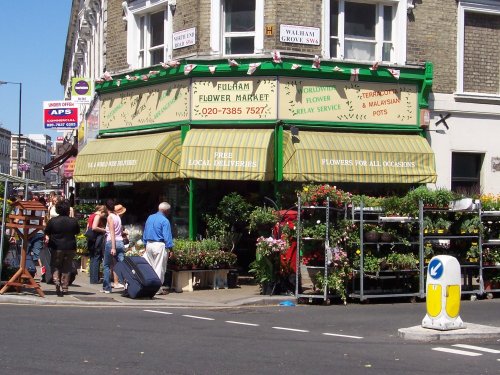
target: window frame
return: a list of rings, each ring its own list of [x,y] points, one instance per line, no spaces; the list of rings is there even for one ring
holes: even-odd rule
[[[350,60],[345,58],[345,2],[351,2],[369,4],[375,4],[377,21],[375,25],[375,61],[404,65],[406,61],[407,14],[408,4],[407,0],[339,0],[339,5],[337,45],[338,52],[336,57],[332,57],[330,46],[331,37],[330,32],[331,21],[330,18],[330,0],[323,0],[323,27],[322,50],[323,57],[337,60],[356,61],[363,61],[365,60]],[[389,6],[393,7],[391,61],[382,60],[383,54],[383,47],[386,42],[384,35],[384,6]],[[374,61],[366,61],[372,63]]]
[[[246,33],[244,32],[225,33],[225,15],[223,9],[224,0],[211,0],[211,14],[210,37],[210,46],[212,55],[231,56],[243,56],[259,54],[263,54],[264,46],[264,0],[255,0],[255,31]],[[247,34],[246,36],[254,36],[254,49],[253,53],[243,54],[226,54],[225,47],[225,37],[230,35],[231,34],[244,37]]]
[[[500,16],[500,4],[487,0],[465,1],[458,0],[457,6],[458,10],[457,21],[457,86],[455,94],[454,94],[456,98],[478,98],[500,100],[500,88],[499,90],[499,94],[494,94],[470,92],[464,92],[464,76],[465,32],[465,12],[476,13],[480,13]]]
[[[172,46],[173,34],[172,11],[168,5],[169,0],[144,0],[140,1],[135,1],[129,4],[126,9],[124,18],[127,22],[127,62],[131,68],[137,69],[152,66],[151,61],[151,51],[161,48],[164,52],[162,61],[167,61],[172,59]],[[148,47],[151,40],[150,30],[151,26],[151,15],[163,11],[164,13],[163,31],[164,31],[163,45],[152,47]]]
[[[464,187],[464,189],[468,189],[476,186],[480,192],[482,184],[483,178],[483,169],[486,153],[482,152],[452,151],[451,155],[450,186],[451,190],[455,191],[459,191],[460,189],[456,187],[456,184],[462,184],[468,185],[469,183],[473,183],[473,185],[469,187]],[[473,177],[457,176],[453,176],[453,160],[454,156],[466,156],[477,158],[476,163],[477,175]]]

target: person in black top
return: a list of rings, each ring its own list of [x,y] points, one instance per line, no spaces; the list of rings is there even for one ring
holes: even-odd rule
[[[70,187],[69,188],[69,198],[68,196],[70,207],[74,207],[75,206],[75,202],[74,187],[72,186]]]
[[[51,267],[57,295],[61,297],[68,292],[68,288],[73,259],[76,252],[76,236],[80,231],[78,222],[75,218],[69,217],[70,211],[70,205],[68,200],[58,201],[55,207],[56,212],[59,216],[50,219],[45,229],[46,241],[51,251]]]

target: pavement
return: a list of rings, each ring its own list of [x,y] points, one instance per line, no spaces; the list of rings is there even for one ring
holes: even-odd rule
[[[427,342],[436,341],[448,341],[478,339],[493,339],[500,338],[500,327],[496,327],[485,325],[469,323],[465,323],[465,328],[445,331],[441,331],[432,329],[424,328],[421,326],[414,326],[406,328],[402,328],[398,330],[399,337],[407,340]]]
[[[260,294],[259,286],[249,277],[240,277],[237,288],[225,289],[203,289],[179,293],[171,290],[168,295],[157,295],[152,299],[147,298],[133,299],[122,296],[123,289],[115,289],[109,294],[102,293],[102,284],[90,284],[88,275],[84,272],[79,272],[74,282],[69,288],[69,294],[62,297],[57,297],[54,285],[41,282],[35,275],[35,280],[39,283],[45,294],[45,298],[40,297],[33,289],[22,289],[20,293],[16,293],[12,288],[0,297],[0,303],[32,304],[41,305],[63,305],[113,307],[226,307],[276,305],[284,301],[296,301],[293,296],[274,295],[270,296]]]

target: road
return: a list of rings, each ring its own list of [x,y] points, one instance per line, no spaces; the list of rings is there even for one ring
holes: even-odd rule
[[[31,374],[35,373],[100,375],[105,374],[351,374],[500,374],[500,340],[495,339],[444,343],[421,343],[402,340],[397,335],[397,329],[419,324],[425,311],[425,303],[402,304],[386,304],[335,306],[309,306],[221,309],[157,309],[0,305],[0,374]],[[500,300],[463,302],[461,316],[467,322],[500,326]],[[465,352],[461,354],[451,353],[450,349]]]

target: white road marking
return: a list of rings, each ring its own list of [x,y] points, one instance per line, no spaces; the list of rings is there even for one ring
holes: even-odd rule
[[[145,312],[149,312],[154,313],[168,315],[173,315],[173,313],[163,311],[149,310],[144,310]]]
[[[438,348],[432,348],[432,350],[444,352],[453,354],[457,354],[467,356],[479,356],[483,355],[480,353],[470,352],[461,350],[446,348],[436,347]]]
[[[454,344],[452,346],[461,348],[475,350],[484,352],[496,354],[500,354],[500,350],[498,350],[487,348],[476,346],[464,344]]]
[[[181,316],[195,319],[206,320],[212,321],[215,319],[211,318],[204,317],[189,315],[183,315]]]
[[[249,323],[240,322],[234,321],[226,321],[226,323],[241,325],[250,326],[255,326],[255,327],[259,326],[259,324]]]
[[[358,339],[362,339],[364,338],[359,336],[345,335],[341,334],[327,333],[321,333],[324,335],[328,336],[332,336],[348,338]]]
[[[295,329],[283,327],[271,327],[274,329],[281,330],[285,330],[289,331],[298,332],[308,333],[309,331],[307,330]]]

